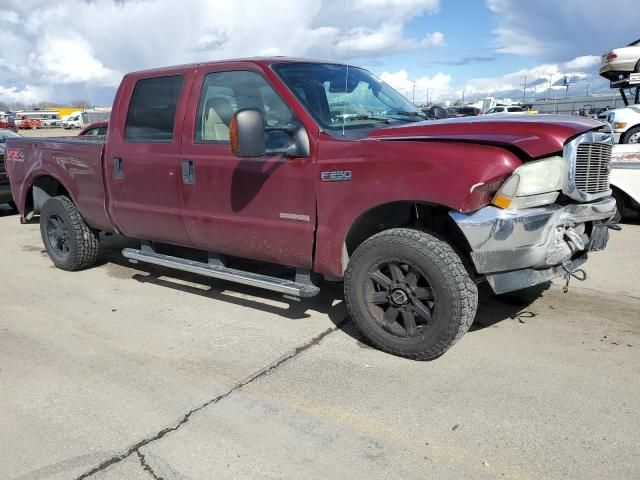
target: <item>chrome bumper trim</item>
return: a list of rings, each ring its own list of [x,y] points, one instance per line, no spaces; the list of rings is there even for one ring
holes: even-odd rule
[[[615,201],[612,196],[590,203],[579,203],[562,206],[555,204],[533,208],[517,210],[504,210],[489,205],[469,215],[451,211],[450,215],[459,227],[471,247],[471,257],[479,273],[492,273],[531,268],[542,269],[559,265],[585,250],[589,240],[584,227],[585,222],[609,220],[615,213]]]

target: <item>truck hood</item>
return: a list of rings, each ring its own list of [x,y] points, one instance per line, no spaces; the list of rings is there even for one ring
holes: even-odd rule
[[[371,131],[367,137],[372,140],[401,141],[436,141],[441,140],[493,144],[518,149],[530,158],[538,158],[562,151],[566,141],[586,131],[601,127],[603,123],[597,120],[575,116],[545,115],[513,115],[492,115],[410,123],[404,125],[381,128]]]

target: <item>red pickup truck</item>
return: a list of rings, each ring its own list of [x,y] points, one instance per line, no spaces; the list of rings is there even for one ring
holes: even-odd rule
[[[495,116],[431,121],[398,93],[365,70],[348,65],[296,59],[260,58],[197,64],[131,73],[124,77],[115,98],[107,138],[19,139],[8,141],[7,166],[15,198],[24,222],[39,218],[43,242],[55,266],[69,271],[92,266],[99,252],[99,232],[114,232],[141,240],[141,249],[125,249],[122,254],[134,262],[147,262],[273,290],[295,298],[317,295],[319,279],[344,280],[345,298],[353,319],[372,344],[390,353],[417,359],[432,359],[442,354],[469,329],[477,309],[477,283],[485,279],[497,293],[520,289],[575,271],[589,251],[604,249],[608,239],[608,224],[615,211],[608,179],[613,135],[602,123],[584,118],[551,116]],[[238,257],[290,266],[290,278],[279,278],[231,267],[228,261]],[[185,246],[201,253],[201,261],[159,252],[161,243]]]

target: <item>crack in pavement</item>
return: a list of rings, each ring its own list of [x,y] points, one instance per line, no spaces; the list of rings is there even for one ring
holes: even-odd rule
[[[327,329],[314,337],[308,342],[298,347],[294,350],[284,355],[277,360],[255,372],[237,384],[227,391],[191,410],[183,416],[173,425],[165,428],[157,432],[153,435],[145,438],[130,446],[127,450],[104,461],[77,477],[76,480],[83,480],[127,458],[131,455],[135,453],[140,457],[144,458],[139,451],[139,449],[162,438],[168,434],[178,430],[189,421],[191,416],[209,406],[215,404],[224,399],[236,391],[264,376],[281,366],[301,353],[321,342],[328,335],[336,331],[342,327],[350,320],[348,316],[334,326]],[[151,472],[150,467],[148,471],[145,467],[146,471]]]
[[[140,463],[143,469],[144,470],[153,478],[157,480],[164,480],[164,478],[156,474],[151,467],[146,461],[145,457],[144,456],[140,451],[141,450],[136,450],[136,453],[138,457]]]

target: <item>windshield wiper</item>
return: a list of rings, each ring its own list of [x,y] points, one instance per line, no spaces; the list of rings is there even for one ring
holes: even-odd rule
[[[347,120],[371,120],[383,122],[389,124],[391,120],[391,119],[387,117],[365,114],[359,114],[348,118]]]
[[[422,119],[428,119],[427,115],[423,113],[415,111],[398,111],[392,113],[395,115],[410,117],[419,117]]]

